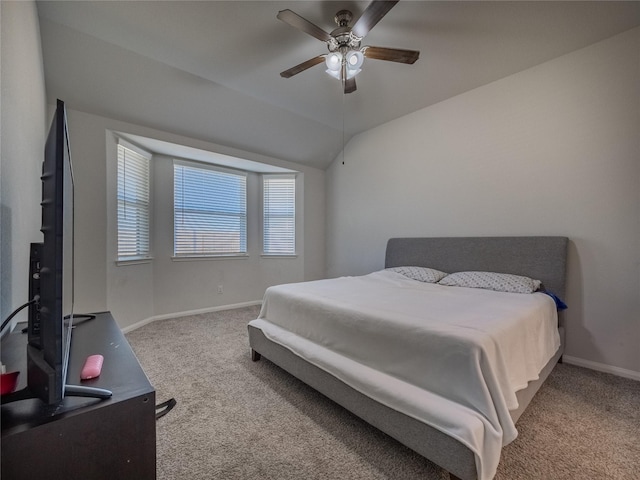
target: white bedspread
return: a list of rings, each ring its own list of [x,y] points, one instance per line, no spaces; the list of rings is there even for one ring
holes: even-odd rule
[[[540,371],[560,346],[555,305],[552,299],[543,293],[525,294],[504,293],[478,289],[442,286],[414,281],[394,272],[380,271],[367,275],[276,286],[267,289],[259,318],[249,323],[261,330],[271,340],[337,377],[353,388],[387,406],[419,420],[456,438],[473,451],[480,480],[491,479],[495,474],[502,447],[516,438],[517,432],[508,410],[518,407],[515,392],[537,378]]]

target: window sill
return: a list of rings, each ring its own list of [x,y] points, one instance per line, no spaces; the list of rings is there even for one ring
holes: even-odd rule
[[[227,255],[202,255],[180,256],[171,256],[172,261],[177,262],[202,261],[219,260],[226,260],[245,259],[249,258],[249,254],[231,254]]]
[[[152,262],[153,258],[154,257],[141,257],[137,258],[133,258],[124,260],[116,260],[115,264],[118,266],[124,266],[142,264],[147,264]]]
[[[295,254],[268,254],[264,253],[260,255],[262,258],[281,259],[294,259],[298,257],[298,255],[294,253]]]

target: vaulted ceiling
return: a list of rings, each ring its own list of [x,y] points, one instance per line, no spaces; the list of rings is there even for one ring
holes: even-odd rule
[[[367,59],[357,79],[358,91],[344,96],[340,83],[325,73],[321,64],[285,80],[278,73],[308,59],[328,52],[326,44],[276,19],[278,11],[289,8],[328,32],[336,28],[333,18],[338,9],[350,9],[356,19],[370,2],[343,1],[117,1],[46,1],[38,3],[48,99],[62,98],[70,108],[325,169],[351,136],[417,110],[578,49],[640,25],[640,2],[558,2],[400,1],[368,34],[362,44],[420,50],[420,59],[413,65]]]

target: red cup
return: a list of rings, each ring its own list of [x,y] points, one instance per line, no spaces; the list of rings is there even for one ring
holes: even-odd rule
[[[18,377],[20,372],[16,371],[17,372],[13,372],[1,374],[0,381],[0,394],[3,395],[8,394],[14,391],[17,385]]]

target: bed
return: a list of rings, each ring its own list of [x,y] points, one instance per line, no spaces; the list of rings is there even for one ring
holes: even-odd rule
[[[261,315],[247,325],[252,358],[255,362],[263,356],[393,438],[447,470],[452,477],[465,480],[493,478],[499,461],[500,449],[517,437],[515,423],[563,354],[564,329],[553,298],[543,293],[526,295],[416,281],[390,269],[404,266],[425,267],[449,274],[480,271],[516,275],[541,281],[544,289],[564,299],[568,239],[564,237],[455,237],[447,238],[392,238],[386,243],[385,270],[367,275],[270,287],[265,294]],[[453,320],[441,321],[442,314],[450,308]],[[454,311],[465,311],[464,317]]]

